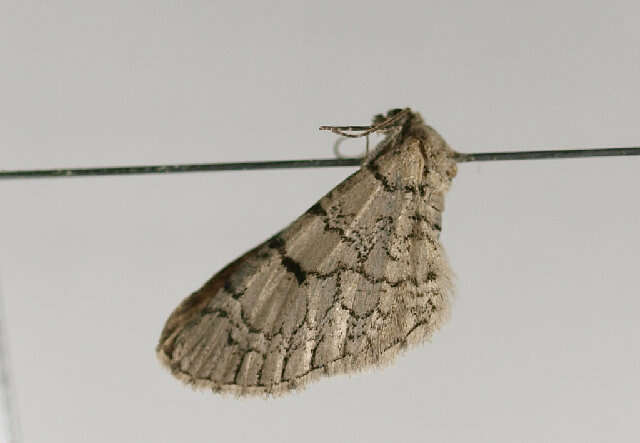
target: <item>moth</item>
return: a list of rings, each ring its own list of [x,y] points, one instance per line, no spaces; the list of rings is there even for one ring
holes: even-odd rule
[[[376,116],[368,132],[381,132],[386,136],[363,161],[360,169],[334,188],[286,228],[226,266],[176,308],[166,322],[156,349],[160,361],[179,379],[193,386],[236,395],[278,395],[297,389],[320,377],[351,372],[388,363],[400,352],[429,338],[449,316],[453,292],[452,276],[440,239],[445,194],[456,174],[456,153],[433,128],[426,125],[420,115],[407,108]]]

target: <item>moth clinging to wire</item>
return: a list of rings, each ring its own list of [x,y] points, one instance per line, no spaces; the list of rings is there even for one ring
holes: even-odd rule
[[[157,347],[157,355],[176,377],[191,385],[239,395],[281,394],[300,387],[320,376],[351,372],[389,362],[402,350],[427,339],[448,317],[452,295],[452,277],[439,238],[445,194],[456,172],[456,154],[435,130],[425,124],[419,114],[407,109],[396,109],[376,118],[370,128],[357,127],[363,135],[382,131],[386,136],[364,160],[360,169],[333,189],[290,225],[224,268],[178,306],[166,322]],[[322,127],[344,135],[348,127]]]

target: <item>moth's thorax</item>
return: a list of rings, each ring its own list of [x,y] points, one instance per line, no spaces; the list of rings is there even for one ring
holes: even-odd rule
[[[371,168],[388,169],[394,175],[390,179],[399,185],[410,186],[417,186],[422,182],[429,182],[434,186],[445,191],[457,172],[455,157],[456,153],[434,129],[424,123],[420,114],[409,111],[407,115],[398,125],[387,130],[387,137],[364,159],[364,164]]]

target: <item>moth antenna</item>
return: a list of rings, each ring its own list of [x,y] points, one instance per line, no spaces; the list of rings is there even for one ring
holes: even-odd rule
[[[408,114],[410,110],[407,108],[394,113],[379,123],[377,124],[366,126],[321,126],[319,130],[327,130],[342,136],[350,138],[355,138],[367,136],[372,133],[385,130],[395,126],[395,123]],[[359,132],[358,134],[354,134],[351,132]]]

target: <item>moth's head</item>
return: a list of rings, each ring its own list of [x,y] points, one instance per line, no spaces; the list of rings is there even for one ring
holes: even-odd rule
[[[372,122],[372,127],[379,128],[376,132],[385,132],[402,127],[415,119],[418,115],[412,112],[410,108],[395,108],[390,110],[385,114],[378,114],[373,117]]]

